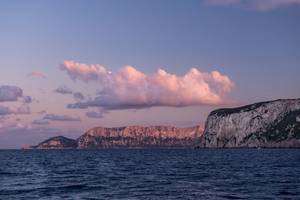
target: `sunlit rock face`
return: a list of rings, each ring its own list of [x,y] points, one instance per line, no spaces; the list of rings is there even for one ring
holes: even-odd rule
[[[57,136],[59,137],[54,137],[42,142],[39,144],[35,146],[31,146],[30,149],[72,149],[77,148],[77,141],[72,139],[61,136]]]
[[[257,103],[237,108],[221,109],[211,112],[207,119],[204,132],[201,138],[200,147],[217,148],[248,147],[300,147],[300,99],[289,99],[285,100],[279,100]]]
[[[178,128],[166,126],[153,126],[149,127],[133,126],[128,127],[112,128],[104,128],[102,127],[94,128],[88,131],[78,139],[78,148],[84,149],[87,148],[129,148],[182,148],[187,147],[191,148],[195,146],[195,141],[203,134],[203,130],[200,126],[196,126],[191,128]]]

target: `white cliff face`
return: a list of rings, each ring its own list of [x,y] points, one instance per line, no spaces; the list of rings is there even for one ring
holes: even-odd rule
[[[294,99],[290,100],[277,100],[275,101],[258,103],[238,108],[226,109],[222,109],[214,111],[208,116],[204,133],[201,140],[201,147],[210,147],[214,148],[231,147],[291,147],[300,145],[300,99]]]

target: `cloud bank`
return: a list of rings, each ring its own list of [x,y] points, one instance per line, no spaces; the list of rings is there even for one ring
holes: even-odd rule
[[[58,93],[64,95],[72,95],[75,100],[77,101],[81,101],[85,99],[85,96],[80,92],[74,92],[69,88],[66,86],[61,86],[53,91],[56,93]]]
[[[78,101],[84,100],[85,98],[85,97],[82,93],[78,92],[74,92],[73,95],[74,99]]]
[[[43,119],[45,120],[56,121],[81,121],[79,117],[75,117],[64,115],[46,114],[48,115],[45,115]]]
[[[5,85],[1,85],[3,86],[0,86],[0,102],[15,102],[19,100],[19,99],[24,103],[26,104],[31,103],[33,102],[33,98],[29,96],[24,96],[23,94],[23,90],[20,88],[16,86]]]
[[[165,106],[178,107],[196,105],[216,105],[224,102],[224,96],[234,88],[234,82],[228,76],[224,75],[217,71],[213,71],[209,73],[202,72],[195,68],[190,69],[186,74],[182,75],[171,74],[162,69],[158,69],[156,73],[148,75],[131,66],[126,66],[121,69],[117,73],[113,73],[100,65],[91,65],[83,64],[72,61],[65,61],[61,68],[62,70],[67,72],[71,79],[76,80],[81,80],[85,82],[93,81],[99,83],[99,92],[96,98],[83,101],[68,105],[68,108],[77,108],[100,107],[106,109],[122,109],[141,108],[157,106]]]
[[[72,94],[73,93],[71,89],[65,86],[60,86],[59,88],[55,89],[55,92],[61,94]]]
[[[30,114],[30,108],[27,106],[13,107],[0,105],[0,116],[15,114],[17,115],[20,114]]]
[[[291,6],[300,6],[300,0],[206,0],[207,3],[211,5],[220,6],[226,6],[233,5],[248,8],[254,9],[262,11],[265,11],[279,8]]]
[[[16,101],[23,96],[23,92],[21,88],[14,86],[2,85],[4,86],[0,86],[0,102],[3,102]]]
[[[51,123],[47,120],[43,119],[39,119],[32,121],[32,124],[35,125],[48,125]]]
[[[26,103],[32,103],[33,101],[32,97],[28,96],[24,96],[23,98],[23,102]]]
[[[89,118],[93,118],[98,119],[103,118],[104,113],[107,113],[107,111],[104,111],[106,110],[100,108],[96,113],[96,111],[92,111],[86,112],[86,116]]]

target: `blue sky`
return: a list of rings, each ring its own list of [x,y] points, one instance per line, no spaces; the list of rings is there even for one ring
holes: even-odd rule
[[[250,0],[238,1],[220,1],[187,0],[183,1],[175,0],[142,0],[114,0],[84,1],[0,1],[0,85],[10,85],[20,87],[25,95],[31,96],[35,101],[28,105],[31,114],[8,114],[1,118],[0,148],[14,148],[24,144],[35,143],[44,138],[58,134],[76,137],[85,130],[94,126],[121,126],[133,124],[149,125],[160,124],[187,126],[204,122],[207,115],[211,110],[225,105],[232,106],[279,98],[296,98],[300,96],[300,40],[299,35],[300,3],[296,0],[289,4],[281,3],[275,5],[269,0],[263,5],[246,3]],[[87,64],[88,68],[92,64],[100,64],[115,73],[127,64],[147,75],[155,74],[159,68],[179,77],[184,75],[192,68],[196,68],[202,73],[210,73],[215,70],[228,78],[236,85],[227,92],[219,103],[211,105],[201,102],[192,104],[186,103],[182,106],[169,106],[158,99],[158,105],[141,109],[117,109],[104,111],[92,106],[85,109],[67,109],[66,105],[74,103],[73,96],[58,94],[53,91],[59,87],[65,86],[76,92],[81,92],[86,98],[95,99],[101,83],[92,81],[87,83],[81,80],[75,80],[59,67],[67,60]],[[44,119],[46,114],[62,115],[79,117],[81,122],[63,121],[53,121],[46,125],[33,125],[32,121]],[[1,106],[21,106],[20,98],[17,102],[0,102]],[[90,118],[85,115],[87,111],[103,114],[101,118]],[[47,78],[27,76],[32,72],[42,72]],[[43,114],[36,114],[43,110],[47,111]],[[49,133],[42,128],[52,129]],[[112,89],[115,82],[107,88]]]

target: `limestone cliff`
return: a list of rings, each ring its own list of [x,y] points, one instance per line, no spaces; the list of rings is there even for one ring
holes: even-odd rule
[[[128,126],[130,127],[110,128],[104,128],[102,127],[94,128],[88,131],[78,139],[78,148],[82,149],[89,148],[155,148],[172,148],[193,147],[195,144],[196,138],[199,138],[203,132],[202,128],[198,126],[190,128],[178,128],[166,126],[153,126],[149,127],[135,126]]]
[[[271,147],[300,148],[300,99],[288,99],[284,100],[278,100],[258,103],[236,108],[229,108],[216,110],[211,112],[207,119],[204,132],[200,126],[188,128],[178,128],[167,126],[152,126],[148,127],[136,126],[113,128],[96,127],[88,131],[76,140],[60,137],[51,138],[31,148],[44,149],[66,149],[70,148],[89,149],[120,148],[191,148],[195,147],[206,148],[262,147]]]
[[[285,100],[279,100],[257,103],[237,108],[221,109],[211,112],[207,119],[204,132],[201,138],[201,141],[199,147],[218,148],[245,147],[300,147],[300,99],[287,99]]]
[[[109,128],[99,127],[91,129],[81,136],[76,140],[71,139],[60,136],[51,138],[35,146],[28,147],[31,149],[71,149],[75,148],[84,149],[94,149],[117,148],[193,148],[195,145],[196,139],[200,137],[203,132],[203,128],[197,126],[190,128],[178,128],[167,126],[153,126],[149,127],[135,126],[127,126],[129,127]]]

